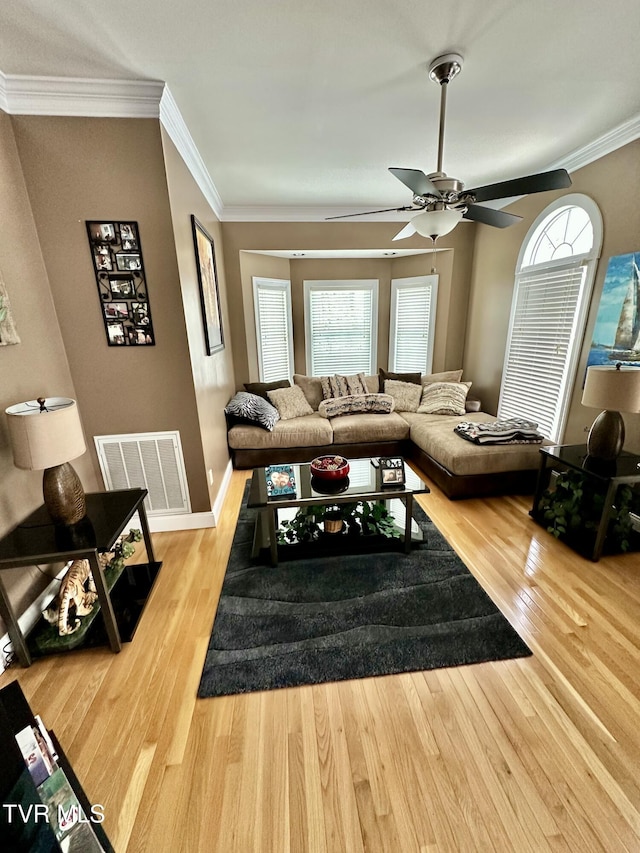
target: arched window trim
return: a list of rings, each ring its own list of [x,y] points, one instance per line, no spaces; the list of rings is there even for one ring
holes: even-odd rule
[[[602,216],[596,203],[585,194],[571,193],[557,199],[545,208],[531,225],[520,247],[515,273],[514,297],[512,304],[498,410],[500,417],[503,400],[505,376],[509,367],[509,359],[517,305],[517,297],[520,277],[548,270],[584,266],[584,278],[573,321],[571,337],[572,345],[566,363],[566,368],[558,396],[559,404],[555,412],[554,425],[548,438],[560,443],[564,433],[573,388],[582,347],[597,265],[601,250],[603,235]],[[543,222],[551,218],[559,209],[573,206],[585,209],[591,221],[593,230],[593,244],[588,252],[558,258],[532,265],[523,266],[523,260],[535,233]],[[525,417],[527,412],[520,412]]]
[[[602,246],[603,234],[603,224],[601,212],[596,203],[589,197],[580,193],[571,193],[557,199],[542,210],[530,227],[521,245],[516,266],[516,273],[528,269],[554,266],[567,258],[561,258],[534,265],[523,266],[524,257],[535,232],[544,221],[551,218],[560,208],[575,207],[580,207],[586,211],[591,221],[593,229],[593,243],[589,252],[568,256],[577,261],[599,259]]]

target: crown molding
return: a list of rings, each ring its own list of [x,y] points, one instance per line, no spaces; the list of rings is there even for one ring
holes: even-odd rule
[[[159,104],[159,116],[161,122],[216,216],[219,220],[223,220],[224,205],[193,139],[172,95],[169,89],[166,85]]]
[[[49,77],[2,74],[0,81],[0,103],[4,102],[3,109],[14,115],[46,115],[83,117],[158,118],[160,101],[165,84],[160,81],[143,81]]]
[[[624,146],[640,137],[640,114],[624,122],[586,145],[574,150],[549,166],[549,168],[565,168],[570,172],[579,169]]]
[[[355,207],[290,205],[272,206],[224,205],[171,93],[163,81],[123,80],[9,75],[0,71],[0,109],[11,115],[36,115],[119,118],[154,118],[160,120],[218,219],[231,222],[303,222],[325,221],[327,217],[348,215],[359,212]],[[640,137],[640,114],[617,126],[590,143],[570,152],[546,168],[565,168],[570,172],[582,168]],[[350,217],[355,222],[407,221],[406,212]]]

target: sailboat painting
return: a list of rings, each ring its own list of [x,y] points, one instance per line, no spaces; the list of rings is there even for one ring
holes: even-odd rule
[[[608,264],[587,365],[609,364],[619,362],[630,364],[640,367],[640,252],[611,257]]]

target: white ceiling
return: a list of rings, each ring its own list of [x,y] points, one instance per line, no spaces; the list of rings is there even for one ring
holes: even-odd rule
[[[614,140],[640,135],[640,2],[633,0],[491,0],[312,0],[109,0],[101,5],[93,0],[1,0],[0,5],[0,71],[8,75],[166,81],[224,205],[225,218],[242,218],[243,210],[297,208],[325,214],[410,204],[410,192],[386,171],[389,165],[435,171],[440,88],[429,80],[425,67],[438,55],[452,50],[464,55],[464,69],[449,87],[444,169],[470,187],[570,163],[570,155],[608,134]]]

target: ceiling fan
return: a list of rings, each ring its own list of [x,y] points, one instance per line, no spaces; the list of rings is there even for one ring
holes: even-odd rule
[[[390,172],[413,192],[413,204],[402,207],[329,217],[327,219],[338,219],[386,212],[421,211],[392,239],[397,240],[409,237],[417,233],[435,240],[439,237],[450,232],[463,218],[499,228],[504,228],[521,221],[522,217],[480,205],[481,202],[571,187],[571,178],[565,169],[558,169],[466,190],[460,180],[447,176],[442,169],[447,89],[449,82],[455,78],[462,69],[463,57],[454,53],[450,53],[435,58],[429,67],[429,77],[441,86],[438,150],[436,171],[427,175],[419,169],[389,168]]]

